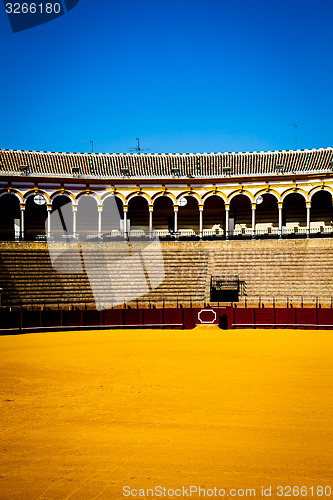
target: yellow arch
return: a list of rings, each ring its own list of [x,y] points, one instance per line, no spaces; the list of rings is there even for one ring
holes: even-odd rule
[[[281,200],[280,194],[275,190],[270,188],[269,190],[268,190],[264,188],[256,192],[254,196],[254,199],[256,199],[259,195],[270,194],[276,198],[279,203]]]
[[[172,201],[174,205],[177,204],[177,199],[175,195],[173,195],[173,193],[165,191],[167,192],[165,192],[161,191],[156,193],[152,196],[152,203],[154,203],[156,199],[162,196],[164,196],[169,197]]]
[[[123,205],[126,205],[127,199],[126,201],[126,197],[121,193],[117,192],[111,193],[113,192],[108,192],[101,197],[102,203],[103,205],[105,200],[111,197],[117,197],[121,200]]]
[[[56,191],[55,191],[51,194],[50,198],[53,204],[54,199],[59,196],[63,196],[64,195],[72,199],[72,201],[75,201],[75,195],[69,191],[67,190],[58,190]]]
[[[330,186],[326,186],[326,185],[324,186],[316,186],[310,190],[308,194],[309,194],[309,198],[312,199],[313,195],[317,193],[317,192],[324,191],[330,192],[332,195],[333,197],[333,190]]]
[[[203,197],[202,198],[203,204],[209,198],[213,196],[217,196],[223,199],[224,203],[227,203],[227,197],[223,192],[219,191],[210,191],[206,193],[205,193]]]
[[[126,199],[127,203],[129,203],[129,201],[136,197],[140,198],[144,198],[148,202],[148,206],[150,204],[151,206],[152,202],[152,198],[147,193],[143,192],[134,192],[136,193],[131,193]]]
[[[290,194],[297,193],[295,194],[300,194],[304,197],[305,201],[309,201],[309,197],[307,192],[305,190],[298,188],[288,188],[288,189],[284,191],[281,195],[281,201],[284,202],[285,198]]]
[[[198,201],[198,205],[203,203],[202,200],[201,196],[197,193],[193,191],[183,191],[183,192],[178,195],[177,195],[176,199],[178,204],[179,199],[185,196],[193,197]]]
[[[229,204],[232,200],[234,198],[238,195],[244,195],[249,198],[250,202],[254,202],[255,199],[252,194],[248,191],[243,189],[244,190],[237,189],[230,194],[227,199],[227,201]]]
[[[89,189],[89,193],[88,194],[86,190],[81,192],[76,195],[75,199],[78,204],[79,199],[83,196],[91,196],[96,200],[97,204],[101,204],[102,203],[101,198],[96,192]]]
[[[24,202],[24,198],[22,194],[19,190],[12,188],[10,188],[10,192],[8,192],[8,188],[3,188],[5,189],[0,190],[0,198],[5,195],[8,194],[12,194],[19,199],[19,200],[22,204]]]
[[[44,191],[38,188],[34,189],[32,189],[26,192],[24,196],[24,201],[26,202],[28,198],[32,196],[32,195],[39,194],[43,195],[49,204],[51,204],[51,200],[49,195]]]

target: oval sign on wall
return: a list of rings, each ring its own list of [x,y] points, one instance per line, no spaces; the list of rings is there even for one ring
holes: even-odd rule
[[[203,309],[198,312],[198,319],[201,324],[213,324],[217,322],[217,316],[216,312],[212,309]]]
[[[34,196],[34,203],[38,205],[44,205],[46,203],[45,199],[42,195],[38,194]]]

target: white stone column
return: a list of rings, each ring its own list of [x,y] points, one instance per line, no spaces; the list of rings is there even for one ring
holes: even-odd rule
[[[256,211],[256,203],[251,203],[252,215],[252,238],[256,237],[255,236],[256,228],[256,217],[255,219]]]
[[[311,237],[310,236],[310,230],[311,212],[311,201],[307,201],[306,203],[307,215],[307,226],[306,230],[307,238]]]
[[[154,205],[150,205],[148,206],[149,210],[149,234],[150,238],[152,238],[153,226],[153,211]]]
[[[52,205],[47,205],[47,238],[49,239],[51,236],[51,217]]]
[[[98,238],[102,238],[102,217],[103,205],[98,205]]]
[[[177,232],[178,228],[178,219],[177,221],[178,207],[179,209],[178,205],[174,205],[174,232]]]
[[[203,210],[204,206],[203,204],[201,205],[200,203],[199,208],[199,234],[201,239],[203,236]]]
[[[72,205],[73,215],[73,238],[75,239],[77,235],[76,234],[76,223],[77,217],[76,219],[78,206],[76,205]]]
[[[278,234],[281,239],[282,236],[282,216],[283,206],[283,202],[278,202]]]
[[[20,230],[21,234],[21,238],[23,241],[25,236],[24,221],[24,217],[25,209],[26,205],[22,203],[20,205],[21,224]]]
[[[126,238],[128,237],[127,226],[127,219],[128,205],[123,205],[124,221],[124,230],[123,234],[124,238]]]
[[[225,234],[226,238],[229,238],[229,218],[230,204],[225,204]]]

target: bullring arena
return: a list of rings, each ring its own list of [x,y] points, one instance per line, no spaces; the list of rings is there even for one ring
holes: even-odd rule
[[[161,498],[192,497],[332,497],[332,417],[333,242],[333,148],[309,150],[235,153],[188,154],[90,154],[0,150],[0,244],[1,330],[2,456],[0,474],[0,498],[28,499]]]

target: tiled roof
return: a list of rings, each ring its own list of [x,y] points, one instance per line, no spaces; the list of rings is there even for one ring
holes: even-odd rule
[[[320,148],[322,149],[279,151],[232,153],[174,154],[130,154],[70,153],[10,150],[0,150],[0,174],[21,175],[55,176],[68,177],[79,176],[85,178],[123,178],[128,176],[132,178],[162,178],[185,177],[208,178],[242,176],[259,176],[271,174],[324,172],[333,171],[333,148]]]

